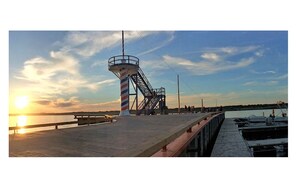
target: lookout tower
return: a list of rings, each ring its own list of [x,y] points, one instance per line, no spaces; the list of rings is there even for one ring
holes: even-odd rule
[[[114,57],[109,58],[108,63],[108,67],[109,71],[113,72],[120,80],[121,110],[119,116],[129,116],[130,114],[129,108],[131,110],[136,102],[136,115],[144,114],[147,115],[154,114],[155,112],[154,110],[159,107],[161,115],[164,111],[166,103],[165,100],[165,88],[162,87],[154,90],[148,80],[139,66],[139,60],[137,57],[129,55],[125,55],[124,46],[124,33],[122,30],[122,55],[112,56]],[[138,89],[143,95],[143,99],[138,105]],[[130,95],[136,95],[131,108],[129,103]],[[130,94],[130,85],[129,80],[132,80],[132,85],[136,93]]]

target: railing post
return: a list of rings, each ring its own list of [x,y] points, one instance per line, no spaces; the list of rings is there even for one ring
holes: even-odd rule
[[[187,133],[191,133],[192,131],[192,127],[190,127],[187,131]]]

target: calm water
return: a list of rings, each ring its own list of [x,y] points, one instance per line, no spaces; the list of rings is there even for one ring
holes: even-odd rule
[[[75,121],[74,116],[72,115],[43,115],[29,116],[21,115],[19,116],[9,116],[9,126],[12,127],[17,125],[22,127],[27,125],[42,124],[49,123],[64,122]],[[25,133],[43,130],[50,130],[56,128],[54,127],[44,127],[46,128],[22,129],[21,128],[20,133]],[[59,126],[59,128],[64,128],[77,126],[77,124],[72,124],[74,125],[67,125]],[[10,131],[10,133],[13,133],[13,131]]]
[[[271,114],[272,114],[272,109],[266,109],[264,110],[252,110],[236,111],[228,111],[225,113],[225,117],[228,118],[235,118],[240,117],[242,118],[247,117],[252,115],[259,116],[263,116],[263,112],[264,114],[264,116],[267,117]],[[275,109],[275,116],[281,116],[282,113],[280,109]],[[286,109],[281,109],[284,111],[282,112],[288,113]]]

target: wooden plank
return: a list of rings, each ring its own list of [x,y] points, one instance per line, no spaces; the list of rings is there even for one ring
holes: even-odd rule
[[[166,133],[161,135],[157,137],[152,141],[153,140],[150,140],[141,145],[119,155],[120,156],[142,157],[144,157],[151,156],[157,152],[165,146],[170,143],[191,128],[196,125],[200,122],[217,113],[211,113],[209,114],[204,115],[206,116],[199,117],[181,124],[173,129],[172,129]]]

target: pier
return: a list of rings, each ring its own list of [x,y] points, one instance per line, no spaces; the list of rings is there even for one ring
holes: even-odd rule
[[[247,144],[241,135],[236,124],[235,123],[232,118],[227,118],[222,125],[219,133],[213,148],[211,155],[211,157],[252,157],[252,154]]]
[[[23,157],[28,156],[66,157],[133,157],[166,156],[206,156],[212,147],[213,139],[218,131],[221,123],[224,119],[224,113],[189,113],[187,114],[164,115],[144,116],[135,116],[117,117],[115,121],[102,124],[96,124],[89,126],[83,126],[67,129],[62,129],[23,134],[9,135],[9,156],[19,156]],[[181,141],[186,137],[188,138],[184,141]]]

